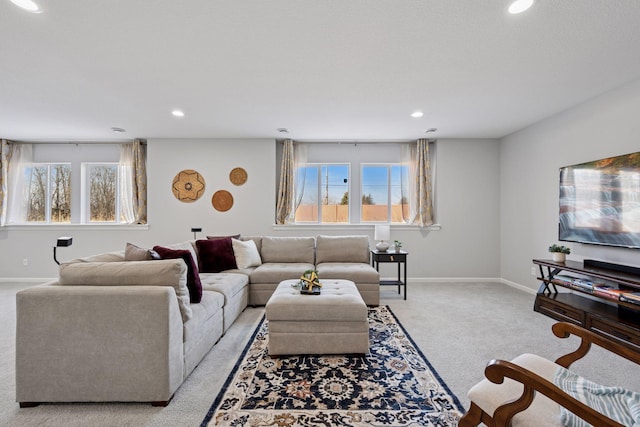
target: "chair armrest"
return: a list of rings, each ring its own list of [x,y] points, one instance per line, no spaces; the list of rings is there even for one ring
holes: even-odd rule
[[[494,426],[510,426],[511,419],[518,413],[529,407],[532,402],[536,392],[541,393],[592,425],[616,427],[624,427],[623,425],[609,418],[574,398],[551,382],[525,368],[508,361],[500,360],[491,360],[485,369],[485,377],[495,384],[502,384],[505,378],[509,378],[524,385],[523,393],[519,398],[498,407],[493,414]]]
[[[592,343],[640,365],[640,353],[626,347],[613,341],[607,339],[601,336],[579,326],[565,322],[558,322],[552,326],[553,333],[559,338],[568,338],[571,334],[581,338],[581,343],[578,349],[573,352],[562,356],[554,362],[566,368],[568,368],[574,362],[580,359],[586,355],[590,349]]]

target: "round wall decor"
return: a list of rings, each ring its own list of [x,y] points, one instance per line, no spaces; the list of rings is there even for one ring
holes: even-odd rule
[[[229,175],[229,178],[232,183],[237,186],[243,185],[247,180],[248,176],[246,170],[240,167],[235,167],[237,168],[232,169]]]
[[[229,191],[223,190],[219,190],[214,193],[212,197],[212,204],[215,209],[222,212],[228,211],[233,205],[233,197]]]
[[[196,201],[204,194],[205,188],[205,180],[199,173],[194,170],[187,169],[180,172],[174,177],[172,185],[172,191],[175,197],[182,202],[189,203]]]

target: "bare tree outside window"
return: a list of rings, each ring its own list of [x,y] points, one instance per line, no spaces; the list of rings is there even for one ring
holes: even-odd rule
[[[29,182],[27,204],[27,222],[68,223],[71,221],[71,166],[68,164],[34,164],[27,173],[29,174]]]
[[[115,222],[117,214],[117,165],[91,165],[89,177],[90,181],[90,192],[89,196],[90,204],[90,222]]]
[[[71,220],[71,165],[51,165],[51,222],[58,223],[69,223]]]

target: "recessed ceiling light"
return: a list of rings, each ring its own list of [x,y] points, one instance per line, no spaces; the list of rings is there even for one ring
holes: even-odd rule
[[[533,4],[535,0],[516,0],[511,3],[511,4],[508,9],[509,13],[514,14],[518,14],[525,11],[530,8]]]
[[[27,11],[34,13],[39,13],[42,11],[38,5],[32,0],[11,0],[14,4]]]
[[[185,115],[185,113],[183,111],[179,110],[175,109],[177,110],[173,110],[171,114],[176,117],[184,117]]]
[[[289,130],[286,128],[279,128],[276,130],[280,133],[289,133]]]
[[[425,133],[432,133],[437,131],[437,128],[430,128],[426,130]]]
[[[416,112],[411,113],[411,117],[415,118],[419,118],[423,116],[423,112],[419,111],[414,111]]]
[[[116,133],[125,133],[126,131],[125,129],[118,127],[112,127],[111,130]]]

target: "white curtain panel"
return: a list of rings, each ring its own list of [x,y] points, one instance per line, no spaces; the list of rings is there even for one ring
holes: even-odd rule
[[[7,224],[17,224],[26,222],[27,217],[29,184],[30,184],[30,176],[25,176],[25,170],[30,168],[33,162],[33,145],[22,143],[10,143],[8,166],[8,194],[7,217]]]

